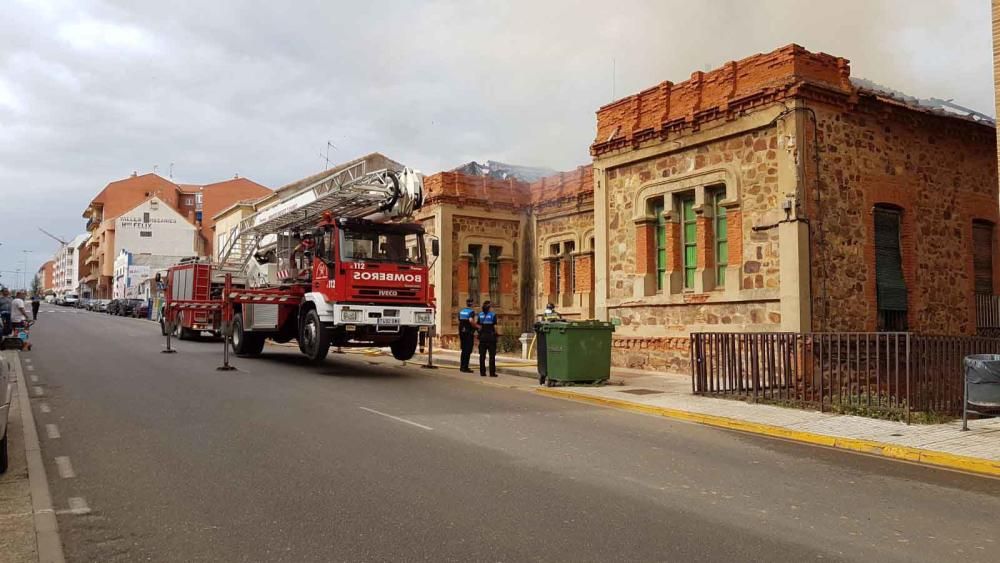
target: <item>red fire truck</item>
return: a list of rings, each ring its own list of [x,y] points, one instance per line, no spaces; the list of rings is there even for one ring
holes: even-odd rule
[[[323,361],[331,345],[341,347],[389,346],[395,359],[410,360],[416,351],[419,333],[429,331],[434,321],[434,303],[428,276],[428,256],[438,256],[438,240],[427,240],[422,225],[406,221],[422,203],[422,178],[410,169],[367,171],[363,162],[322,178],[283,197],[282,201],[243,220],[225,245],[218,264],[179,265],[169,269],[164,316],[167,330],[178,324],[192,330],[220,330],[231,335],[232,350],[239,356],[260,355],[267,338],[282,343],[296,340],[301,351],[312,361]],[[194,326],[195,319],[213,319],[210,324]]]

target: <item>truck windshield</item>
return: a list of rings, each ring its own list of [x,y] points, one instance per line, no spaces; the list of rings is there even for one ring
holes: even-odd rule
[[[340,252],[341,259],[347,261],[370,261],[416,265],[424,265],[423,235],[415,233],[381,232],[370,230],[341,229]]]

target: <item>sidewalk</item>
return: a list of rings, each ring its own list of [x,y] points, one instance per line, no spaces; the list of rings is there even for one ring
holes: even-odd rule
[[[9,466],[7,471],[0,475],[0,560],[13,563],[30,562],[38,561],[32,501],[30,489],[18,387],[15,385],[7,426],[8,438]],[[18,361],[17,356],[11,352],[0,352],[0,362]],[[11,370],[11,383],[15,383],[18,371]]]
[[[735,430],[981,474],[1000,477],[1000,418],[969,421],[969,432],[961,431],[961,420],[935,425],[921,425],[765,405],[692,395],[689,377],[615,368],[609,385],[602,387],[535,387],[535,393]],[[517,358],[497,356],[498,372],[538,380],[534,364]],[[435,364],[457,366],[459,354],[450,350],[435,351]],[[474,364],[479,356],[474,354]]]

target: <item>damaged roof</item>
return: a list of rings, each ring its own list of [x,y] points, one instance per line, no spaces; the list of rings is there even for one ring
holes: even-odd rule
[[[997,123],[995,119],[987,115],[954,103],[952,100],[944,100],[936,98],[921,99],[863,78],[851,77],[850,81],[860,94],[870,95],[885,103],[900,105],[915,110],[947,117],[955,117],[995,127]]]

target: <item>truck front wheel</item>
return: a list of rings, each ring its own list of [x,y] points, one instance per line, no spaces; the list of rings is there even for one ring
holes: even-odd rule
[[[237,356],[244,357],[257,356],[262,352],[266,338],[263,334],[245,331],[243,318],[241,313],[235,313],[232,325],[232,349]]]
[[[329,351],[330,343],[330,334],[323,326],[318,314],[315,309],[308,310],[308,312],[301,326],[300,333],[298,338],[300,350],[308,357],[311,362],[317,363],[323,361],[326,357]]]
[[[391,343],[390,348],[394,358],[401,361],[406,361],[411,359],[414,355],[416,351],[418,340],[418,331],[416,327],[406,327],[398,340]]]

